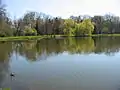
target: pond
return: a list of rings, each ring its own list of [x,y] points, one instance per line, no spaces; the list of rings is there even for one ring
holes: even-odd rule
[[[0,87],[3,88],[11,88],[11,90],[120,90],[120,37],[102,37],[92,38],[88,37],[90,38],[70,38],[48,39],[43,39],[39,41],[33,40],[35,41],[17,41],[11,42],[13,41],[5,42],[0,42]],[[11,77],[9,73],[14,73],[16,77]]]

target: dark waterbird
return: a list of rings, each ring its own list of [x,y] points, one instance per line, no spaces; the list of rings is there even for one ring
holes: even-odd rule
[[[11,77],[15,77],[15,74],[13,73],[10,74]]]

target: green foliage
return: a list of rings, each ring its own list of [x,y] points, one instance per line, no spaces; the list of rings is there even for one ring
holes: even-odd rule
[[[29,36],[34,35],[32,36],[37,35],[37,33],[36,29],[28,27],[27,25],[24,30],[24,34],[27,36]]]
[[[108,27],[103,27],[102,32],[107,33],[109,31]]]
[[[71,19],[66,19],[64,23],[64,33],[67,35],[71,36],[76,35],[76,36],[87,35],[91,35],[94,30],[94,26],[92,22],[90,21],[92,20],[87,19],[80,23],[77,23],[75,22]]]
[[[76,32],[75,30],[75,36],[79,36],[84,34],[83,33],[82,29],[81,24],[76,24],[75,27]]]
[[[64,31],[63,29],[64,34],[69,36],[74,35],[75,29],[75,22],[71,19],[66,19],[64,22]]]
[[[92,22],[90,21],[92,20],[87,19],[85,20],[81,23],[80,24],[80,29],[83,35],[91,35],[94,30],[94,26]]]
[[[1,29],[0,30],[0,37],[11,36],[13,36],[13,29],[11,29],[9,25],[5,24],[3,28]]]
[[[76,25],[76,36],[80,36],[83,35],[81,36],[87,35],[91,35],[94,30],[94,26],[92,22],[90,21],[92,20],[87,19],[82,22],[77,24]]]
[[[100,16],[96,16],[92,17],[84,15],[82,18],[79,14],[79,16],[72,16],[68,19],[63,19],[59,17],[53,17],[49,15],[47,15],[43,13],[31,12],[27,12],[23,17],[13,21],[7,16],[7,13],[5,7],[1,7],[0,10],[0,37],[11,36],[28,36],[45,35],[57,35],[74,36],[90,36],[93,34],[100,34],[104,33],[109,34],[109,33],[113,34],[120,33],[120,24],[119,17],[111,15]]]

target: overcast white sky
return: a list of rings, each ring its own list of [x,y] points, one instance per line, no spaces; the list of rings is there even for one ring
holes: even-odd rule
[[[16,16],[16,18],[17,18],[23,15],[26,11],[30,11],[33,10],[31,11],[43,12],[49,14],[53,16],[60,16],[64,18],[66,18],[70,16],[71,15],[81,15],[86,14],[93,15],[98,14],[102,15],[106,13],[110,13],[109,12],[114,14],[120,16],[120,0],[6,0],[7,7],[8,11],[12,17]]]

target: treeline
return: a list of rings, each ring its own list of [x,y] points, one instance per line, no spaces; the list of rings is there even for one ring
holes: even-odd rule
[[[26,36],[43,35],[59,35],[78,36],[82,36],[94,34],[109,34],[120,33],[120,18],[111,14],[107,14],[103,16],[96,16],[92,17],[88,15],[73,16],[69,16],[71,17],[67,19],[63,19],[60,17],[53,17],[49,15],[43,14],[45,13],[32,12],[28,12],[24,14],[24,16],[18,19],[16,19],[12,20],[12,19],[8,17],[8,15],[7,11],[3,5],[0,5],[0,35],[1,37],[10,36]]]

